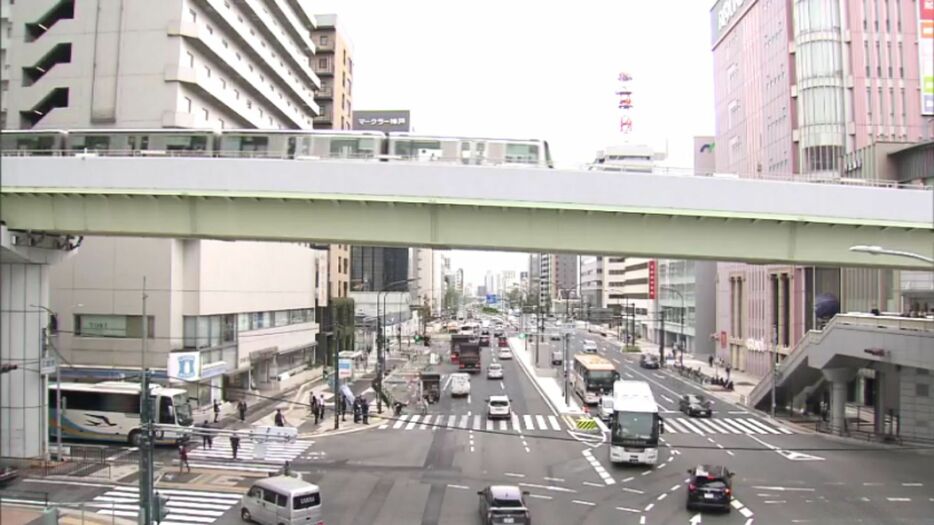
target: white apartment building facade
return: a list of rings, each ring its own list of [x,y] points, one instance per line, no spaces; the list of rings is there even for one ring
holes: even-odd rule
[[[326,277],[323,253],[298,244],[105,237],[86,237],[75,255],[50,268],[51,310],[57,314],[59,332],[55,344],[69,365],[66,376],[82,380],[133,378],[141,366],[153,369],[161,380],[184,385],[203,403],[226,397],[225,388],[263,387],[276,381],[280,374],[301,369],[313,361],[318,330],[314,308],[325,298]],[[197,373],[184,384],[165,377],[171,360],[194,355]],[[142,317],[144,293],[149,334],[146,353],[142,353]]]
[[[26,2],[4,2],[4,25],[9,24],[9,37],[3,39],[8,92],[4,93],[7,129],[116,127],[141,129],[146,127],[310,129],[319,110],[313,95],[321,84],[310,63],[316,49],[309,36],[316,19],[295,0],[269,2],[220,0],[161,0],[157,2],[121,2],[104,0],[94,3],[71,0],[38,0]]]

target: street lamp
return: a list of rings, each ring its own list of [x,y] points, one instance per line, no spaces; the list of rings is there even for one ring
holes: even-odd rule
[[[889,249],[880,246],[872,245],[854,245],[848,249],[853,252],[867,253],[873,255],[889,255],[915,259],[932,264],[934,264],[934,258],[911,252]]]
[[[411,279],[400,280],[387,284],[383,289],[377,292],[377,316],[378,320],[377,349],[378,385],[379,389],[377,399],[377,413],[382,414],[383,379],[384,373],[384,332],[385,302],[386,296],[382,295],[384,303],[382,308],[383,316],[380,316],[380,294],[384,294],[391,291],[394,287],[412,282],[417,280],[417,278],[409,278]]]
[[[684,297],[681,292],[674,288],[669,286],[661,286],[660,289],[670,292],[676,293],[681,298],[681,306],[679,318],[679,334],[681,349],[681,364],[683,367],[683,360],[686,344],[684,336],[684,318],[685,314]],[[663,332],[664,330],[664,326],[662,326]]]
[[[62,408],[61,377],[60,373],[61,365],[61,357],[57,349],[54,345],[48,344],[55,352],[57,356],[55,369],[56,379],[56,432],[57,458],[61,461],[62,453]],[[57,319],[57,314],[45,306],[31,304],[30,307],[39,308],[46,312],[49,316],[48,326],[43,329],[42,345],[43,347],[43,358],[47,357],[47,350],[46,345],[52,334],[53,319]]]

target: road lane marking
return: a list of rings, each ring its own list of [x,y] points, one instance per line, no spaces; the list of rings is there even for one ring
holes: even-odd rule
[[[680,484],[676,484],[671,487],[670,491],[674,491],[680,488],[681,486]]]
[[[652,508],[654,508],[655,503],[650,503],[644,508],[644,512],[648,512],[651,511]]]
[[[695,433],[702,436],[704,435],[704,432],[699,429],[700,428],[695,427],[692,423],[685,419],[681,420],[680,419],[680,423]]]
[[[500,420],[499,423],[499,430],[502,431],[507,431],[508,429],[508,425],[506,420]]]
[[[638,489],[634,489],[626,487],[622,487],[622,491],[630,493],[637,494],[641,495],[644,494],[644,491]]]
[[[891,502],[910,502],[912,498],[898,497],[887,497],[886,499]]]
[[[745,420],[745,421],[752,425],[765,429],[769,433],[775,435],[781,434],[780,432],[772,427],[766,424],[765,423],[754,418],[749,418]]]
[[[527,431],[528,430],[535,430],[535,425],[534,427],[532,416],[528,414],[524,414],[526,415],[523,415],[523,420]]]
[[[458,423],[458,428],[462,429],[466,429],[468,425],[468,421],[469,415],[463,415],[460,420],[459,425]]]
[[[691,421],[699,427],[711,434],[717,434],[718,432],[716,428],[709,424],[709,419],[695,419]]]
[[[511,477],[524,478],[525,476],[525,474],[517,473],[508,472],[504,473],[504,476]]]
[[[501,390],[505,390],[505,387],[503,382],[501,380],[499,384],[501,388]]]
[[[739,434],[747,434],[749,433],[745,428],[741,427],[735,423],[733,418],[729,418],[720,421],[729,428],[736,429],[734,433]]]
[[[486,424],[486,431],[492,431],[494,430],[493,421],[494,420],[487,419]]]
[[[660,398],[661,397],[666,401],[669,403],[673,404],[674,402],[675,401],[668,397],[663,394],[660,394]]]
[[[588,506],[596,506],[596,503],[591,502],[587,501],[578,500],[574,499],[576,500],[572,500],[572,503]]]
[[[479,430],[480,428],[480,423],[481,419],[479,415],[474,415],[472,430]]]
[[[427,416],[423,416],[421,425],[419,425],[419,429],[422,430],[426,429],[428,424],[432,417],[432,415],[425,415]]]
[[[554,415],[548,415],[547,418],[551,426],[552,430],[556,431],[560,431],[561,429],[560,425],[557,419]]]
[[[645,525],[646,521],[646,516],[644,515],[643,514],[640,518],[640,525]]]
[[[450,484],[448,484],[447,487],[452,488],[465,490],[469,490],[471,488],[470,487],[462,485]]]
[[[398,429],[403,426],[406,422],[409,416],[407,415],[403,415],[398,418],[398,419],[393,426],[393,429]]]
[[[565,482],[565,479],[563,478],[551,477],[544,477],[543,479],[547,481],[560,482]]]
[[[785,500],[764,500],[763,502],[767,504],[783,504],[788,502]]]
[[[800,487],[794,487],[772,486],[753,486],[752,488],[760,490],[770,491],[787,492],[813,492],[816,490],[814,488]]]
[[[536,488],[550,491],[568,493],[577,493],[577,491],[569,488],[551,485],[544,485],[532,483],[523,482],[519,482],[518,485],[532,488]]]
[[[620,481],[623,483],[626,483],[635,479],[634,476],[631,476],[626,478]]]
[[[711,426],[718,429],[720,433],[724,434],[728,434],[732,433],[735,434],[739,434],[739,432],[724,424],[719,420],[714,420],[710,419],[712,420],[707,420],[707,423]]]
[[[657,497],[657,501],[660,501],[664,499],[668,496],[668,493],[662,493]]]
[[[407,426],[406,425],[405,430],[409,430],[413,429],[418,422],[418,421],[420,417],[419,415],[412,415]]]
[[[672,418],[665,420],[666,433],[669,429],[674,429],[674,433],[685,433],[689,432],[679,424],[678,424],[676,419]]]
[[[740,418],[733,421],[740,426],[749,429],[749,434],[765,434],[767,433],[760,428],[752,424],[749,419],[744,418]]]
[[[538,424],[539,430],[547,430],[547,426],[546,426],[544,417],[541,415],[536,415],[535,417],[536,421]]]
[[[737,510],[746,518],[751,518],[753,514],[753,512],[746,507],[743,507]]]
[[[551,500],[554,498],[551,496],[546,495],[530,494],[529,497],[538,499]]]
[[[583,481],[582,484],[584,485],[601,488],[605,487],[605,485],[588,481]]]
[[[626,512],[637,513],[642,512],[637,509],[630,508],[626,507],[614,507],[618,510]]]
[[[907,487],[922,487],[923,483],[908,482],[904,482],[900,484],[902,485],[900,486]]]

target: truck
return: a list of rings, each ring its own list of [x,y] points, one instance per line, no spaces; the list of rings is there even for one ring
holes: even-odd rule
[[[459,344],[459,369],[466,372],[475,373],[481,371],[481,366],[480,347],[479,343],[475,341],[472,341]]]
[[[450,341],[450,355],[451,363],[454,364],[459,362],[460,345],[471,342],[477,343],[478,341],[477,337],[472,334],[452,334]]]

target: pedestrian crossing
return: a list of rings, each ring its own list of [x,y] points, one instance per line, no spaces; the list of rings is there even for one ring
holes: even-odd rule
[[[208,525],[214,522],[232,507],[239,504],[242,495],[232,493],[214,492],[192,490],[156,489],[159,494],[167,498],[168,515],[159,525]],[[118,486],[93,499],[89,505],[98,509],[97,514],[126,518],[137,519],[139,507],[139,487]]]
[[[489,420],[485,415],[464,415],[428,414],[426,415],[401,415],[396,418],[389,418],[376,428],[380,430],[427,430],[431,431],[446,430],[464,430],[510,432],[553,431],[562,432],[563,428],[558,418],[552,415],[513,414],[510,419]]]
[[[786,435],[794,433],[787,428],[770,424],[759,419],[751,417],[739,418],[679,418],[669,417],[664,419],[666,433],[677,434],[694,434],[698,435],[721,434],[749,434],[772,435]]]
[[[220,470],[230,470],[260,472],[270,473],[279,471],[286,461],[292,461],[307,450],[315,442],[308,440],[297,440],[293,442],[285,443],[272,442],[268,443],[254,443],[246,440],[242,441],[235,461],[228,440],[215,438],[212,448],[197,448],[188,452],[190,467],[195,468],[206,468]]]

